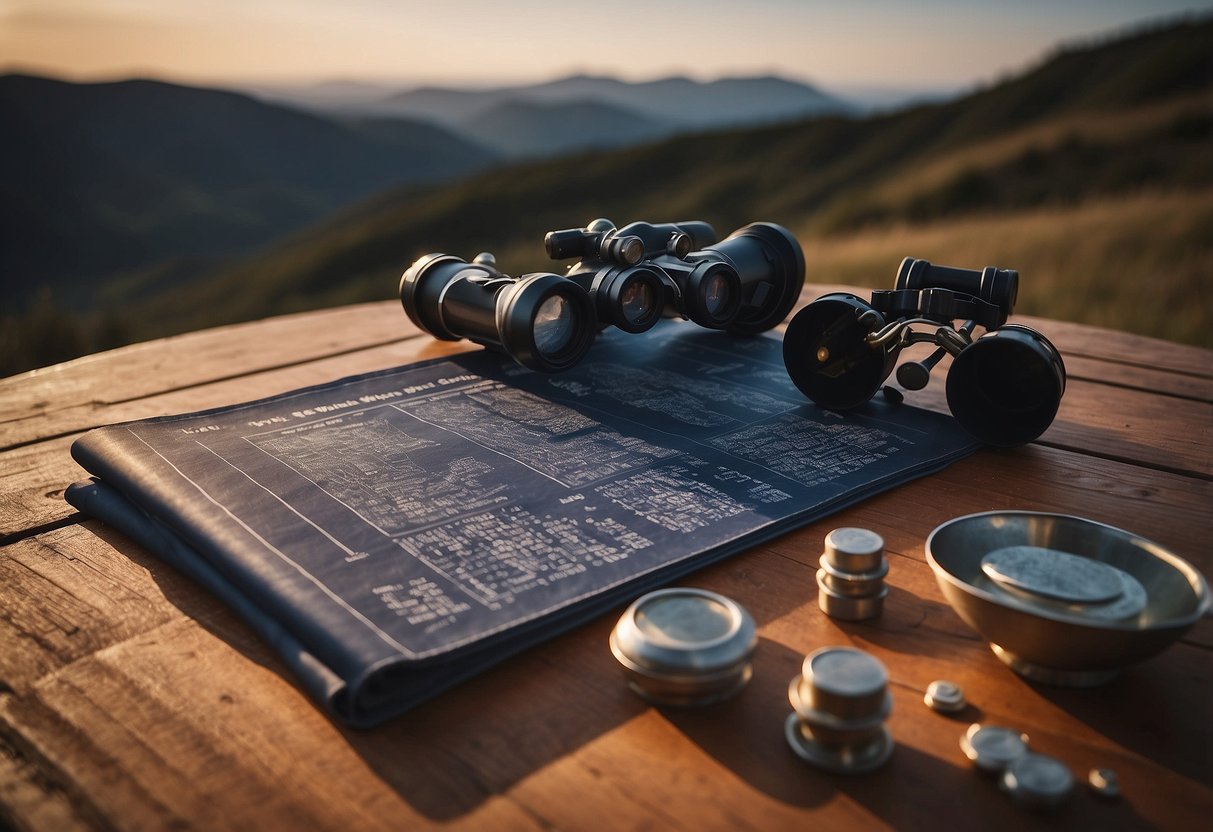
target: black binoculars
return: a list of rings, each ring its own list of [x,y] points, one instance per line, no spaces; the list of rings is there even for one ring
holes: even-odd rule
[[[980,271],[935,265],[925,260],[906,258],[899,267],[894,290],[874,291],[869,303],[850,293],[830,293],[807,305],[788,323],[783,346],[785,364],[794,385],[811,400],[825,409],[844,410],[864,404],[883,386],[904,348],[919,343],[934,343],[938,348],[924,360],[906,363],[897,368],[897,381],[908,390],[925,388],[931,370],[946,354],[954,357],[945,382],[949,410],[965,430],[986,444],[1011,448],[1038,438],[1053,421],[1065,389],[1066,371],[1059,352],[1042,334],[1026,326],[1006,323],[1017,299],[1018,272],[990,267]],[[978,325],[988,331],[974,341],[972,334]],[[914,326],[927,327],[930,331],[915,331]],[[951,326],[957,320],[965,321],[959,328]]]
[[[788,231],[774,224],[756,223],[743,227],[718,244],[711,225],[698,221],[658,224],[635,222],[617,230],[609,220],[599,219],[584,228],[548,232],[544,245],[551,259],[581,258],[563,275],[535,272],[515,279],[497,270],[492,254],[482,253],[470,263],[451,255],[429,254],[416,261],[401,277],[400,296],[406,314],[420,328],[445,341],[465,338],[508,354],[525,367],[542,372],[559,372],[574,366],[588,350],[599,328],[612,324],[631,334],[648,330],[664,315],[680,315],[706,327],[752,335],[777,325],[794,306],[804,282],[804,258],[798,242]]]
[[[752,223],[736,231],[719,244],[713,226],[701,221],[655,224],[637,221],[618,229],[607,219],[597,219],[584,228],[549,232],[545,237],[545,250],[553,260],[580,258],[565,274],[591,294],[600,320],[629,332],[642,332],[653,326],[662,315],[684,317],[701,326],[752,335],[771,328],[783,320],[795,304],[804,282],[805,265],[800,245],[786,229],[772,223]]]

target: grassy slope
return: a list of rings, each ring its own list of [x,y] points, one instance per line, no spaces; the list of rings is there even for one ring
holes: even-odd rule
[[[1213,188],[1190,193],[1145,193],[1121,198],[1090,201],[1078,206],[1060,206],[921,225],[902,224],[826,236],[805,230],[800,234],[810,275],[818,280],[890,288],[902,256],[910,255],[945,264],[961,264],[976,268],[993,265],[1017,268],[1021,273],[1017,312],[1088,323],[1213,348]]]

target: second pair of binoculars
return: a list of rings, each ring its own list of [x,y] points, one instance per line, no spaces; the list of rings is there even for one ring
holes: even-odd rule
[[[782,226],[761,222],[744,226],[719,243],[712,225],[701,221],[662,223],[634,222],[617,229],[611,221],[599,218],[583,228],[552,231],[545,236],[546,253],[553,260],[577,259],[564,274],[541,272],[512,277],[498,270],[493,255],[482,252],[469,262],[449,254],[429,254],[416,261],[401,277],[400,294],[405,313],[420,328],[443,340],[467,339],[507,353],[521,365],[544,373],[567,370],[582,359],[599,330],[611,324],[628,333],[643,333],[664,316],[681,316],[705,327],[752,335],[779,324],[793,308],[805,280],[804,255],[796,238]]]
[[[925,388],[932,368],[946,355],[953,356],[946,380],[947,402],[953,415],[965,430],[986,444],[1009,448],[1037,439],[1052,422],[1065,389],[1066,373],[1060,353],[1039,331],[1007,322],[1017,299],[1019,272],[990,266],[980,271],[936,265],[921,259],[905,258],[899,268],[894,290],[874,291],[869,303],[850,293],[830,293],[807,305],[790,322],[784,337],[784,363],[794,384],[810,399],[825,409],[847,410],[865,403],[882,387],[904,348],[920,343],[935,343],[936,350],[923,360],[905,363],[896,369],[899,384],[910,391]],[[978,325],[988,331],[976,340],[971,336]]]

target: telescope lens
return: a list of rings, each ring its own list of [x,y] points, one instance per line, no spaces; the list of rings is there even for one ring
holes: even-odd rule
[[[623,315],[629,324],[636,326],[642,324],[652,315],[657,304],[657,297],[652,284],[648,282],[634,281],[624,287],[620,294],[619,305]]]
[[[566,347],[572,338],[574,327],[574,314],[570,305],[562,294],[554,294],[543,301],[537,309],[533,323],[534,338],[536,347],[543,356],[550,356],[558,353]]]

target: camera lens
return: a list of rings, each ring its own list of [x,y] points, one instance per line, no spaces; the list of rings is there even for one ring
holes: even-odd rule
[[[564,296],[557,294],[546,298],[538,307],[533,322],[533,328],[535,344],[540,353],[546,356],[554,355],[567,346],[573,334],[574,324],[572,308]]]

